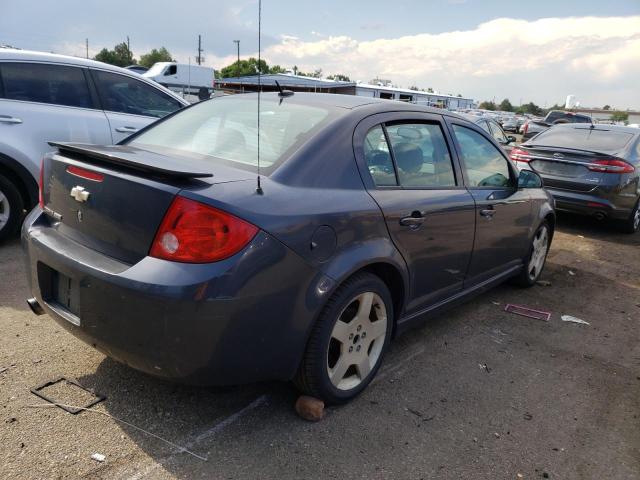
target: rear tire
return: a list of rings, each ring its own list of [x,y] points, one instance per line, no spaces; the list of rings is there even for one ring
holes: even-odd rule
[[[340,404],[348,402],[362,392],[374,378],[380,366],[390,341],[394,318],[392,297],[385,283],[378,277],[369,273],[360,273],[349,279],[336,290],[323,309],[313,329],[305,352],[294,381],[295,385],[304,393],[320,399],[329,404]]]
[[[0,241],[8,238],[14,235],[19,229],[23,217],[24,203],[19,191],[10,180],[0,174]]]
[[[550,244],[551,234],[551,230],[546,220],[541,223],[532,239],[528,255],[525,260],[523,268],[519,274],[513,278],[513,283],[521,287],[527,288],[533,286],[539,278],[544,268]]]
[[[621,222],[620,225],[620,229],[625,233],[632,234],[638,232],[640,229],[640,199],[636,204],[634,209],[631,213],[628,219]]]

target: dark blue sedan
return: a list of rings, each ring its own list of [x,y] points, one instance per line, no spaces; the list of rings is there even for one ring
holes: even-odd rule
[[[535,172],[517,170],[493,138],[479,127],[454,114],[409,104],[351,96],[271,93],[257,94],[231,96],[199,103],[152,125],[117,146],[62,144],[42,162],[39,205],[27,218],[22,232],[33,296],[28,302],[36,314],[45,312],[72,333],[114,359],[154,375],[195,384],[234,384],[274,379],[293,380],[301,390],[331,403],[345,402],[361,392],[375,376],[393,336],[471,295],[509,279],[525,287],[535,283],[543,268],[555,225],[553,202]]]

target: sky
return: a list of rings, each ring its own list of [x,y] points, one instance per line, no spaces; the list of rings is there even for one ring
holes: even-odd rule
[[[459,94],[481,101],[507,98],[515,105],[532,101],[542,106],[563,103],[567,95],[574,94],[582,106],[640,109],[640,0],[536,0],[522,1],[460,0],[386,0],[348,1],[262,0],[262,57],[269,63],[311,72],[321,67],[325,75],[340,73],[365,83],[376,77],[392,80],[397,86],[429,88],[441,93]],[[232,40],[240,40],[241,57],[257,56],[258,0],[190,0],[183,2],[160,0],[0,0],[0,43],[29,49],[84,56],[87,37],[90,55],[129,38],[135,56],[164,45],[179,62],[195,61],[198,34],[202,35],[205,63],[218,69],[235,61],[236,47]]]

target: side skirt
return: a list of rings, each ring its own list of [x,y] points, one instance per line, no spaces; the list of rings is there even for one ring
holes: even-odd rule
[[[417,326],[432,316],[440,313],[463,303],[478,295],[487,291],[520,272],[523,267],[523,264],[514,266],[503,272],[480,283],[474,285],[455,294],[448,298],[417,312],[404,316],[398,320],[397,324],[396,333],[397,334]]]

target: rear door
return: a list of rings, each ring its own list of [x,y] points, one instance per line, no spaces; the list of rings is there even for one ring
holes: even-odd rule
[[[462,185],[460,173],[449,146],[450,141],[440,115],[410,114],[377,114],[360,123],[354,136],[357,157],[369,192],[383,212],[391,238],[407,263],[411,282],[407,313],[417,311],[446,299],[461,290],[471,254],[474,234],[475,210],[473,198]]]
[[[526,189],[517,189],[517,171],[501,150],[492,143],[480,129],[452,121],[451,126],[466,185],[475,199],[476,211],[476,223],[474,247],[465,287],[482,282],[520,265],[527,251],[529,233],[531,225],[531,203],[529,194]]]
[[[109,121],[113,143],[117,143],[151,123],[181,108],[182,104],[158,88],[154,87],[143,81],[129,76],[101,70],[90,69],[104,110]]]
[[[41,159],[46,152],[53,150],[46,142],[53,141],[68,141],[84,143],[111,144],[111,138],[108,121],[103,111],[99,109],[96,98],[91,93],[86,76],[86,69],[80,67],[47,63],[15,62],[0,62],[0,81],[3,85],[0,89],[0,152],[15,158],[26,166],[37,179]]]

